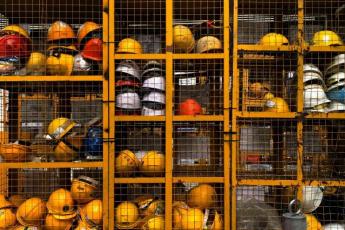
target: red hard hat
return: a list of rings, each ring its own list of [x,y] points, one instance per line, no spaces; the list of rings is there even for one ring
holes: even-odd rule
[[[130,80],[118,80],[117,82],[116,80],[115,86],[118,87],[123,87],[127,86],[132,87],[139,87],[137,88],[141,87],[141,84],[138,82]]]
[[[29,57],[30,55],[31,44],[29,39],[23,36],[22,36],[15,34],[8,34],[10,35],[5,35],[1,37],[0,38],[0,58],[13,57]]]
[[[180,103],[178,113],[180,115],[197,115],[202,114],[202,109],[200,105],[196,100],[192,99],[188,99]]]
[[[91,38],[91,39],[87,41],[83,48],[81,52],[81,54],[84,58],[89,59],[96,61],[101,61],[102,59],[102,53],[103,49],[102,44],[102,40],[99,38]]]

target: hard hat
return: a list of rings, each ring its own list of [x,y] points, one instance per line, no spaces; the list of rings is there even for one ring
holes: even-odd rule
[[[1,58],[0,61],[0,75],[3,76],[11,75],[15,74],[15,72],[21,68],[21,63],[22,65],[20,58],[16,57],[9,57],[7,58]]]
[[[141,108],[141,104],[139,95],[135,92],[128,92],[126,93],[121,93],[116,96],[116,107],[123,109],[127,109],[131,110],[135,109],[139,109]]]
[[[146,105],[149,104],[158,104],[157,107],[158,105],[157,109],[164,108],[165,102],[165,94],[158,92],[151,92],[149,93],[144,95],[143,100],[142,98],[142,103]]]
[[[307,64],[304,64],[303,67],[303,71],[304,73],[308,73],[311,72],[316,73],[322,77],[323,75],[319,68],[313,64],[309,64],[311,63]]]
[[[186,213],[186,214],[181,216],[181,228],[184,230],[193,230],[197,229],[199,230],[203,229],[204,221],[204,215],[202,211],[200,209],[196,208],[189,208]]]
[[[119,63],[119,64],[115,70],[116,78],[117,79],[131,79],[133,78],[138,81],[141,82],[141,79],[139,67],[137,66],[135,62],[126,61]]]
[[[181,229],[182,225],[182,216],[185,216],[187,213],[188,208],[189,208],[187,204],[181,201],[175,201],[172,206],[173,206],[173,226],[178,229]]]
[[[9,201],[5,199],[7,198],[2,194],[0,194],[0,209],[15,207],[15,205]]]
[[[116,218],[116,223],[123,226],[128,225],[130,225],[134,223],[138,220],[139,216],[139,212],[138,208],[134,203],[127,201],[120,203],[116,208],[115,214]]]
[[[56,219],[62,220],[71,219],[75,217],[77,213],[76,212],[74,205],[75,205],[72,196],[71,192],[65,189],[60,188],[51,193],[48,200],[47,205],[48,210],[51,215],[52,213]]]
[[[101,200],[97,199],[93,200],[88,203],[80,209],[80,213],[82,220],[84,220],[90,226],[97,226],[102,225],[103,221],[103,205]]]
[[[165,228],[165,220],[163,216],[155,216],[153,217],[148,219],[144,225],[143,225],[142,229],[147,230],[164,230]]]
[[[65,220],[56,219],[52,214],[48,214],[45,219],[45,223],[44,228],[46,230],[66,230],[70,229],[72,225],[73,219],[69,219]]]
[[[19,207],[25,200],[24,196],[17,194],[15,195],[11,195],[9,198],[9,200],[11,203],[12,204],[16,207]],[[0,209],[2,208],[0,204]],[[1,194],[0,196],[1,197]],[[1,198],[0,199],[1,201]]]
[[[263,97],[266,93],[270,91],[271,89],[270,85],[268,83],[254,82],[249,85],[249,92],[256,97]]]
[[[140,170],[143,174],[147,175],[151,175],[156,173],[160,173],[164,172],[165,168],[165,155],[157,151],[148,151],[143,158],[141,163],[140,166]]]
[[[135,155],[132,151],[128,150],[122,150],[116,158],[115,161],[115,172],[120,174],[121,175],[129,175],[135,171],[139,164],[139,162]]]
[[[26,69],[29,74],[34,75],[44,75],[46,71],[46,60],[47,58],[43,53],[39,52],[32,52],[27,63],[26,64]]]
[[[6,144],[1,144],[0,147],[0,154],[6,162],[21,162],[26,161],[31,153],[31,151],[30,147],[24,145],[13,143],[10,143]]]
[[[52,137],[56,139],[59,139],[66,135],[76,124],[75,122],[67,118],[61,117],[62,118],[57,118],[55,119],[49,124],[48,129],[48,134]]]
[[[222,45],[221,41],[217,38],[213,36],[204,36],[197,41],[196,48],[196,52],[199,53],[218,52],[220,52],[222,49]]]
[[[304,87],[304,108],[313,108],[313,107],[327,103],[331,102],[330,101],[327,97],[325,91],[324,93],[324,88],[320,85],[315,84],[311,84]]]
[[[47,69],[49,74],[54,75],[69,76],[72,74],[74,62],[74,56],[76,53],[75,47],[73,46],[63,47],[59,47],[53,46],[48,48],[48,52],[49,52],[47,60]]]
[[[138,90],[141,86],[141,83],[136,81],[130,80],[131,79],[127,80],[117,80],[115,84],[115,87],[120,89],[118,90],[122,92],[123,92],[125,88],[132,89],[133,89],[135,93],[137,89]]]
[[[25,29],[19,25],[11,25],[4,27],[0,32],[0,34],[17,34],[25,37],[26,38],[30,39],[29,32]]]
[[[340,112],[345,111],[345,104],[343,103],[342,103],[335,101],[331,101],[333,102],[329,103],[327,110],[327,112]]]
[[[344,72],[345,70],[345,54],[340,54],[334,57],[332,62],[330,66],[327,67],[326,71],[326,75],[329,75],[334,74],[338,72]]]
[[[188,99],[179,104],[178,113],[178,115],[200,115],[202,114],[202,110],[201,106],[196,100],[192,99]]]
[[[322,86],[323,87],[325,87],[326,86],[323,79],[319,74],[312,72],[306,72],[308,73],[304,73],[303,78],[304,86],[308,85],[309,84],[318,84]]]
[[[263,98],[265,100],[269,100],[275,97],[274,94],[273,94],[269,92],[265,93],[265,94]]]
[[[15,34],[8,34],[10,35],[5,35],[0,37],[0,58],[19,57],[29,57],[30,55],[31,45],[30,40],[22,36]]]
[[[165,91],[165,78],[163,77],[152,77],[143,81],[143,83],[142,88],[146,90],[152,90]]]
[[[338,83],[334,88],[330,90],[328,89],[327,93],[327,97],[331,100],[333,100],[341,103],[345,103],[345,84],[343,81],[342,83]]]
[[[118,47],[116,52],[119,53],[140,54],[143,53],[142,45],[137,41],[135,39],[129,38],[125,38],[119,42]]]
[[[322,226],[321,224],[315,216],[311,214],[305,214],[307,227],[306,230],[323,230]]]
[[[157,68],[162,70],[163,72],[163,63],[162,65],[161,61],[154,60],[150,60],[144,65],[143,69],[144,71],[149,69],[153,69]]]
[[[103,43],[101,39],[99,38],[92,38],[86,42],[81,51],[81,55],[85,58],[95,61],[102,61],[103,57]]]
[[[72,71],[73,75],[90,75],[90,73],[92,70],[92,64],[84,58],[81,54],[76,54],[78,55],[74,56],[73,69]]]
[[[321,187],[311,186],[305,186],[304,185],[303,190],[302,210],[305,213],[310,213],[317,209],[320,205],[322,201],[323,197],[323,192],[321,189]]]
[[[84,149],[87,155],[94,157],[98,157],[101,158],[103,154],[103,131],[102,127],[92,126],[94,127],[89,127],[85,138],[84,137],[83,143]]]
[[[92,178],[85,176],[80,176],[76,179],[73,179],[71,187],[71,193],[72,197],[77,203],[82,204],[89,202],[94,199],[94,193],[96,190],[98,185],[98,181],[97,181]]]
[[[188,27],[181,25],[175,25],[173,29],[173,43],[175,52],[189,53],[190,52],[194,49],[195,44],[195,40],[193,35],[191,31]]]
[[[154,215],[164,215],[165,205],[163,200],[156,199],[152,196],[147,196],[143,195],[136,198],[134,201],[137,205],[139,209],[140,214],[145,217],[148,217]]]
[[[328,30],[323,30],[325,31],[320,31],[315,33],[313,37],[312,42],[314,46],[328,46],[343,45],[343,43],[339,35],[332,31]]]
[[[64,22],[60,21],[56,21],[49,27],[48,31],[47,40],[48,42],[53,41],[65,39],[75,39],[76,37],[72,27]]]
[[[336,223],[329,223],[331,224],[327,224],[322,228],[324,229],[320,228],[323,230],[345,230],[345,227],[343,225]]]
[[[164,71],[160,68],[149,68],[151,69],[147,69],[142,72],[142,79],[144,80],[155,77],[164,77],[163,74]]]
[[[188,194],[188,203],[189,207],[203,209],[209,208],[214,206],[217,198],[217,195],[215,190],[211,185],[205,184],[201,184],[191,189]]]
[[[57,145],[54,148],[54,158],[56,161],[63,162],[68,162],[73,160],[77,155],[77,151],[79,150],[67,142],[59,141]]]
[[[288,45],[289,43],[288,39],[283,35],[282,34],[274,33],[269,33],[265,35],[260,39],[259,44],[260,45],[273,46],[277,46]]]
[[[43,201],[39,198],[30,198],[21,204],[17,210],[16,215],[18,221],[21,225],[28,226],[39,226],[41,223],[46,213],[46,205],[44,201]]]
[[[144,116],[164,116],[165,114],[165,109],[152,109],[144,105],[142,106],[142,110],[141,114]]]
[[[289,112],[289,107],[286,101],[282,98],[278,97],[275,97],[266,101],[264,107],[266,112]]]
[[[77,33],[77,39],[79,44],[81,44],[83,39],[90,33],[94,31],[98,30],[102,28],[99,24],[95,23],[96,22],[87,21],[80,27]]]
[[[8,229],[16,224],[16,216],[12,209],[10,208],[4,208],[0,209],[0,229],[4,229],[4,230]]]
[[[344,82],[345,84],[345,72],[339,72],[335,74],[334,74],[327,79],[327,81],[328,91],[332,90],[340,86],[341,86],[345,85]]]

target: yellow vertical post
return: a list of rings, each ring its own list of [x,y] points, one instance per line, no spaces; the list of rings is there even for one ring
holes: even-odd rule
[[[108,165],[109,155],[109,143],[108,141],[110,136],[109,129],[109,119],[108,121],[109,113],[109,103],[103,103],[103,140],[105,140],[103,143],[103,211],[103,229],[109,229],[109,196],[108,192],[109,190],[109,173],[108,169],[109,169]],[[109,81],[106,74],[108,67],[109,35],[108,25],[109,19],[109,14],[108,10],[109,8],[109,4],[108,0],[103,0],[103,91],[103,102],[109,101],[109,96],[108,91],[109,85]]]
[[[165,123],[166,141],[165,140],[166,148],[166,162],[165,185],[165,216],[166,224],[165,229],[168,230],[172,229],[172,201],[173,193],[172,195],[173,186],[172,182],[173,180],[172,176],[173,157],[173,119],[173,87],[174,89],[173,80],[173,42],[173,0],[167,0],[166,3],[166,87],[166,119]]]
[[[224,102],[224,111],[223,109],[224,117],[224,177],[224,229],[230,229],[230,144],[229,140],[230,122],[230,94],[229,90],[230,84],[229,85],[230,75],[230,33],[229,29],[230,23],[229,24],[230,16],[229,14],[230,10],[229,0],[224,0],[224,51],[224,86],[223,84],[224,90],[224,94],[223,98]]]
[[[108,91],[109,95],[107,105],[108,103],[109,109],[107,118],[109,125],[109,130],[108,128],[109,135],[109,139],[107,140],[108,144],[108,166],[109,184],[107,193],[109,198],[108,210],[109,216],[109,229],[114,229],[114,206],[115,202],[114,187],[114,178],[115,174],[114,170],[115,144],[114,142],[115,138],[115,89],[115,64],[114,60],[115,44],[115,14],[114,10],[115,8],[114,4],[114,0],[109,0],[109,23],[108,27],[109,33],[109,40],[108,44],[109,53],[108,58],[109,56],[109,67],[108,71],[109,75],[108,84],[108,88],[104,89],[104,91]]]

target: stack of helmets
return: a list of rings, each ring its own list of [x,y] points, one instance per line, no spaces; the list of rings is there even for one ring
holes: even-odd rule
[[[332,100],[328,108],[328,112],[343,111],[345,111],[345,54],[341,54],[334,57],[332,62],[328,67],[325,74],[327,78],[326,82],[327,84],[327,95],[330,100]]]
[[[116,102],[116,115],[139,115],[141,108],[141,103],[139,93],[141,85],[141,77],[140,70],[138,66],[134,61],[130,60],[126,60],[119,63],[115,70],[116,84],[115,82]]]
[[[319,68],[312,64],[305,64],[303,67],[303,71],[304,75],[303,79],[304,85],[304,111],[309,112],[327,112],[327,107],[330,102],[325,92],[325,84],[323,79],[323,75]]]
[[[5,75],[11,75],[16,74],[16,72],[20,70],[25,64],[30,55],[31,51],[31,40],[28,33],[25,29],[18,25],[10,25],[3,28],[0,32],[0,75],[4,76]]]
[[[142,91],[144,94],[142,101],[142,115],[149,116],[165,115],[165,80],[163,68],[160,62],[154,61],[149,61],[144,67],[142,75],[143,84],[142,87]]]

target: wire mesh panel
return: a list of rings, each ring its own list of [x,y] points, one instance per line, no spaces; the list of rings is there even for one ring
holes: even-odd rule
[[[202,114],[209,115],[217,115],[223,113],[223,65],[222,60],[216,60],[176,60],[174,63],[174,86],[175,90],[174,101],[175,106],[174,109],[176,115],[198,115]]]
[[[165,184],[118,184],[115,189],[115,223],[116,229],[165,229]]]
[[[289,138],[289,135],[296,133],[296,123],[292,120],[268,119],[254,120],[244,119],[239,121],[238,131],[239,141],[237,149],[237,174],[238,178],[263,178],[268,179],[273,178],[280,179],[295,178],[297,167],[296,169],[297,157],[297,138]]]
[[[182,182],[173,184],[173,229],[224,229],[224,192],[223,194],[224,188],[223,184],[218,184],[214,183],[210,184],[202,183],[193,183]]]
[[[132,0],[130,1],[115,1],[115,30],[116,53],[127,53],[131,54],[152,53],[165,53],[165,6],[166,8],[165,1],[160,0],[148,1],[147,0],[139,1]]]
[[[173,151],[173,169],[174,175],[185,176],[202,176],[206,177],[215,176],[222,176],[223,172],[223,125],[219,122],[175,122],[174,127],[173,136],[174,140]]]
[[[260,53],[254,52],[244,52],[240,54],[239,64],[240,84],[240,104],[242,111],[256,111],[283,112],[296,111],[297,80],[297,76],[296,72],[297,68],[297,55],[293,53],[265,52]]]
[[[238,3],[238,40],[239,44],[257,44],[269,46],[277,46],[293,44],[297,41],[297,0],[282,1],[276,0],[254,1],[253,0],[245,1],[240,0]]]

